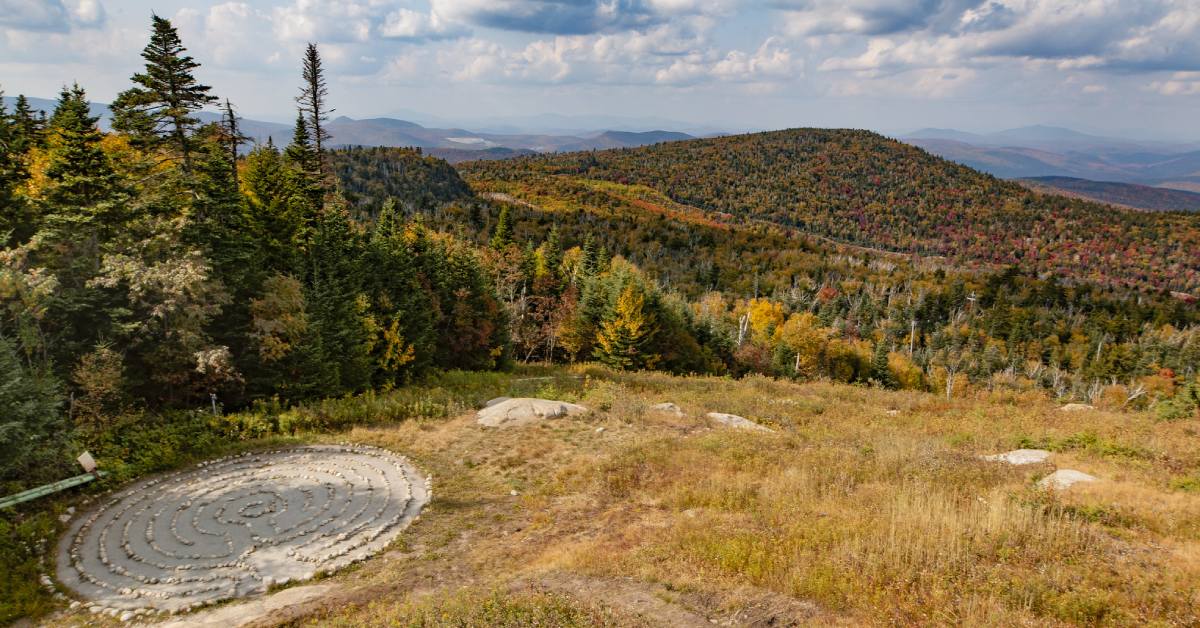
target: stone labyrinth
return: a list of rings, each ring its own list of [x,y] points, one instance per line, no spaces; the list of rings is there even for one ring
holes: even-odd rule
[[[431,496],[430,481],[403,458],[380,449],[362,446],[313,446],[244,454],[205,463],[185,471],[143,482],[115,495],[98,508],[77,518],[59,545],[58,580],[92,602],[92,610],[128,615],[154,611],[178,612],[214,602],[264,592],[268,587],[333,571],[380,551],[414,520]]]

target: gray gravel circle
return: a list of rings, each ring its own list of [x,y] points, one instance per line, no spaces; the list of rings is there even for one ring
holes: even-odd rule
[[[417,517],[431,495],[430,481],[403,457],[377,448],[353,445],[322,445],[242,454],[204,463],[186,470],[141,482],[108,498],[100,506],[75,518],[59,545],[57,579],[87,601],[94,612],[122,613],[156,611],[179,612],[215,602],[265,592],[270,585],[308,579],[364,559],[383,549]]]

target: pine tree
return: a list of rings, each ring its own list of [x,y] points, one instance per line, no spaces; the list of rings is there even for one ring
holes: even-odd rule
[[[894,388],[896,384],[895,380],[889,368],[889,353],[887,349],[886,341],[880,340],[875,346],[871,364],[872,377],[883,386],[889,388]]]
[[[610,316],[601,326],[597,334],[594,356],[603,363],[621,369],[638,369],[653,366],[658,357],[648,354],[645,350],[657,331],[653,314],[645,310],[645,300],[640,290],[632,283],[622,291]]]
[[[493,235],[490,241],[490,246],[494,249],[499,250],[503,249],[513,242],[513,231],[512,222],[508,206],[504,205],[501,209]]]
[[[284,157],[290,165],[296,181],[297,190],[306,200],[309,206],[307,212],[310,216],[319,211],[323,203],[324,191],[321,185],[321,175],[319,169],[320,158],[314,149],[308,124],[302,112],[298,112],[292,141],[284,152]]]
[[[94,206],[111,195],[117,184],[117,177],[99,144],[103,136],[97,127],[98,118],[90,115],[90,109],[84,90],[76,84],[71,88],[64,87],[49,123],[49,163],[46,169],[46,176],[51,181],[45,197],[52,211]]]
[[[192,113],[219,100],[208,93],[211,88],[197,82],[192,72],[200,66],[186,51],[176,30],[170,21],[153,14],[152,19],[152,32],[150,41],[141,54],[146,61],[144,73],[135,74],[131,79],[137,86],[119,94],[112,104],[114,128],[133,137],[141,143],[151,147],[166,143],[181,157],[184,172],[190,174],[192,170],[193,134],[199,121]]]
[[[561,268],[563,259],[563,254],[559,230],[556,224],[550,231],[544,244],[543,253],[546,268],[549,273],[556,283],[560,277]]]
[[[582,269],[584,277],[590,277],[596,275],[599,271],[600,264],[599,259],[599,253],[595,241],[589,232],[585,237],[584,243],[582,247]]]
[[[317,157],[316,170],[323,178],[326,174],[326,167],[324,150],[327,142],[331,137],[324,125],[333,109],[328,108],[327,101],[328,92],[321,59],[316,44],[310,42],[306,48],[303,61],[301,94],[296,100],[311,132],[312,144]]]
[[[46,117],[44,112],[34,112],[25,96],[21,94],[17,98],[11,118],[13,133],[13,150],[19,153],[27,152],[31,148],[44,146],[44,132],[46,124]]]
[[[240,146],[252,139],[241,132],[239,122],[234,107],[226,97],[222,113],[222,119],[223,141],[227,148],[233,186],[236,191],[239,187],[238,161]]]

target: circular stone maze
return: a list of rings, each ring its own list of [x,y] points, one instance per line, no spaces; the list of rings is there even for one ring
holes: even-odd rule
[[[77,517],[59,544],[57,579],[89,602],[91,610],[128,616],[154,612],[184,612],[205,604],[264,592],[271,586],[310,578],[367,558],[385,547],[418,515],[431,496],[429,480],[403,458],[375,447],[347,446],[312,446],[243,454],[208,462],[186,470],[141,482],[116,494],[94,510]]]

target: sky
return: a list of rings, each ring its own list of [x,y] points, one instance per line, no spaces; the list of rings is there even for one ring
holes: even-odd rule
[[[675,126],[736,130],[813,126],[866,128],[896,133],[930,126],[985,132],[1037,123],[1131,137],[1200,141],[1200,0],[264,0],[203,3],[159,0],[0,0],[0,87],[7,93],[54,97],[62,84],[78,81],[95,101],[109,102],[140,68],[152,11],[173,21],[200,68],[197,76],[248,117],[285,122],[293,119],[301,53],[306,42],[316,42],[326,63],[335,114],[359,118],[384,116],[464,123],[541,114],[602,115],[671,121]]]

